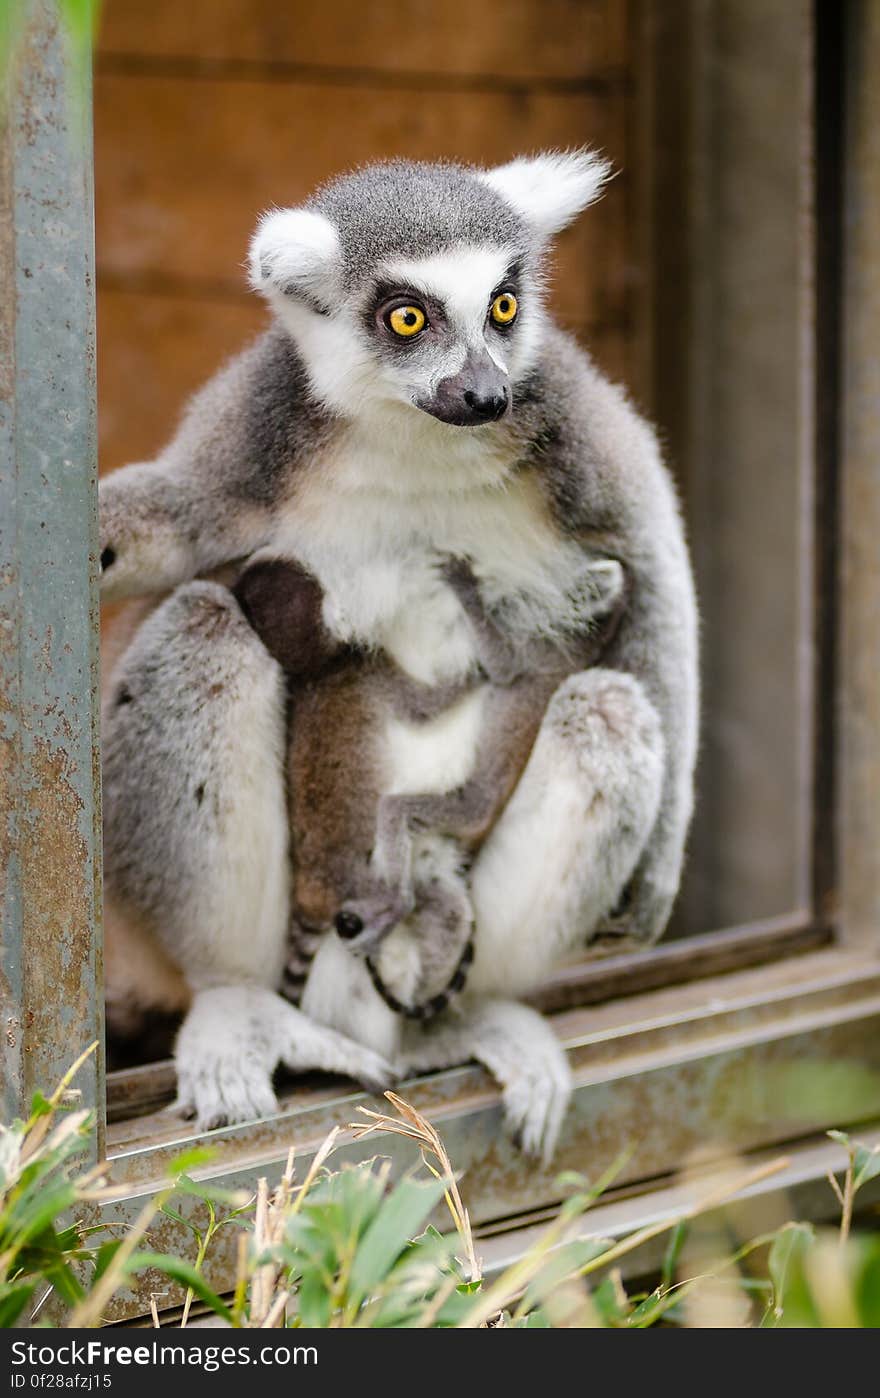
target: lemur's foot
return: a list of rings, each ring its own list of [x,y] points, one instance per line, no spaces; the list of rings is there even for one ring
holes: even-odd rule
[[[198,992],[179,1034],[175,1053],[178,1082],[177,1110],[207,1130],[272,1115],[278,1108],[271,1077],[279,1064],[296,1071],[319,1069],[352,1077],[369,1091],[378,1093],[396,1082],[396,1069],[377,1053],[314,1021],[264,987],[227,985]]]

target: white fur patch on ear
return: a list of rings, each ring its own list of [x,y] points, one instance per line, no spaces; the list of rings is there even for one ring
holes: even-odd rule
[[[335,291],[340,264],[340,247],[337,233],[332,223],[320,213],[302,208],[271,211],[263,215],[251,242],[249,259],[250,285],[265,296],[277,291],[285,295],[304,295],[322,302],[329,300]]]
[[[523,157],[481,173],[480,177],[501,195],[542,239],[547,239],[570,223],[575,216],[599,197],[612,169],[610,162],[590,149],[567,152],[549,152],[532,157]]]

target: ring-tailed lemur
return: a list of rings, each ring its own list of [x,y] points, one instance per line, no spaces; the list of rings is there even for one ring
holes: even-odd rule
[[[508,638],[484,608],[476,579],[466,559],[439,560],[439,572],[457,595],[474,629],[476,666],[456,680],[431,686],[414,681],[384,654],[358,652],[341,644],[322,622],[323,594],[317,581],[292,561],[258,561],[246,569],[233,591],[248,620],[284,672],[290,697],[287,793],[294,861],[290,956],[285,975],[285,994],[297,1003],[321,935],[334,925],[353,953],[365,956],[375,987],[393,1009],[419,1020],[438,1014],[463,987],[472,955],[473,915],[464,873],[522,773],[548,700],[574,659],[556,644],[532,641],[527,655],[514,655]],[[400,795],[386,792],[386,735],[389,722],[399,720],[416,725],[438,718],[471,689],[488,681],[490,689],[474,771],[466,783],[446,793]],[[619,563],[588,563],[574,581],[571,601],[579,668],[591,663],[609,638],[608,619],[623,606],[624,578]],[[383,939],[402,923],[405,929],[385,968],[378,966]]]
[[[542,303],[542,267],[550,238],[598,195],[607,167],[589,152],[526,158],[490,171],[402,162],[376,165],[332,181],[300,208],[267,214],[252,241],[251,277],[274,311],[275,326],[196,395],[176,437],[155,461],[125,468],[107,480],[100,496],[105,595],[177,589],[144,623],[119,665],[131,702],[108,702],[105,754],[106,872],[110,923],[138,944],[141,968],[155,943],[177,965],[192,999],[176,1048],[181,1099],[205,1123],[273,1110],[272,1069],[280,1062],[383,1076],[394,1065],[407,1072],[476,1057],[500,1079],[507,1121],[531,1150],[552,1146],[570,1089],[566,1062],[549,1025],[514,998],[530,990],[556,960],[606,926],[641,944],[661,934],[677,889],[690,814],[697,733],[697,619],[690,567],[674,492],[651,430],[571,339],[553,326]],[[282,674],[225,588],[192,579],[223,562],[257,553],[299,560],[321,583],[327,628],[343,641],[384,650],[412,678],[433,685],[463,675],[472,665],[475,640],[461,604],[433,567],[437,552],[469,557],[485,603],[514,646],[566,634],[571,582],[588,560],[619,559],[628,580],[627,610],[600,666],[568,674],[552,695],[524,772],[471,870],[471,892],[478,930],[466,997],[423,1031],[390,1014],[370,985],[365,968],[333,934],[321,942],[299,1011],[276,995],[285,955],[289,884],[283,775],[284,689]],[[478,687],[434,722],[388,725],[392,785],[399,794],[443,793],[468,782],[480,747],[486,692]],[[140,997],[162,996],[141,974]]]

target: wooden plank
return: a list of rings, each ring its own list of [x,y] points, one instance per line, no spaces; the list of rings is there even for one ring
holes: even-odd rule
[[[844,548],[841,663],[843,687],[841,735],[842,797],[840,804],[841,910],[848,937],[876,949],[880,924],[880,743],[877,724],[880,713],[880,666],[877,659],[880,576],[880,310],[880,98],[875,71],[880,54],[880,7],[869,0],[860,0],[847,11],[847,146],[845,180],[843,443],[840,457]]]
[[[188,397],[229,357],[245,346],[266,324],[269,316],[257,298],[225,299],[157,295],[102,289],[98,297],[99,462],[102,472],[127,462],[152,458],[169,439]]]
[[[268,65],[292,64],[369,68],[395,74],[413,70],[440,75],[493,74],[506,79],[573,80],[625,63],[627,0],[484,0],[477,6],[470,0],[395,0],[391,3],[365,3],[361,0],[285,0],[185,0],[115,0],[107,5],[100,38],[100,54],[249,62]]]
[[[296,203],[334,171],[380,157],[449,158],[492,164],[525,150],[589,142],[602,147],[620,164],[624,155],[624,98],[601,100],[589,94],[440,93],[416,104],[408,93],[329,86],[112,77],[105,75],[96,83],[96,146],[99,269],[115,276],[185,279],[212,289],[243,287],[242,264],[258,212],[274,203]],[[622,317],[627,293],[625,182],[618,178],[603,201],[561,237],[556,282],[556,297],[565,299],[569,318],[593,323]]]
[[[654,224],[643,246],[654,259],[651,315],[653,410],[680,475],[702,614],[703,727],[696,813],[674,929],[692,932],[775,916],[810,903],[814,714],[815,333],[812,136],[812,7],[803,0],[702,0],[677,6],[650,6],[656,62],[647,113],[658,159],[640,157],[639,170],[647,178],[638,221]]]

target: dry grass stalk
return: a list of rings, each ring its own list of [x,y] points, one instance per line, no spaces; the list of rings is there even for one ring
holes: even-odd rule
[[[402,1136],[418,1144],[422,1160],[426,1167],[436,1178],[447,1180],[444,1196],[455,1226],[465,1250],[465,1258],[471,1283],[481,1279],[481,1269],[476,1256],[469,1216],[460,1196],[454,1170],[442,1141],[432,1124],[415,1109],[392,1091],[385,1091],[384,1096],[398,1112],[399,1119],[361,1107],[357,1110],[370,1119],[370,1124],[350,1123],[356,1139],[362,1139],[376,1131],[385,1131]],[[441,1169],[437,1170],[429,1158],[429,1154],[439,1162]]]

